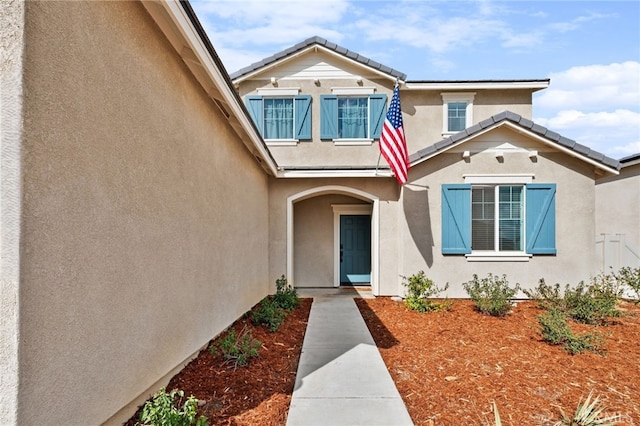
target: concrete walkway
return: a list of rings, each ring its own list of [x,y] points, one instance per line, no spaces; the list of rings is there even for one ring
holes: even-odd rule
[[[393,425],[413,425],[412,421],[366,325],[352,297],[332,295],[314,297],[306,332],[287,421],[287,426]]]

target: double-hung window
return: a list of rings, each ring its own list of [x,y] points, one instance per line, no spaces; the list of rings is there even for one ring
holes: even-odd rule
[[[533,254],[556,254],[555,233],[555,202],[556,188],[555,184],[513,183],[473,183],[442,185],[442,254],[465,254],[470,260],[492,258],[525,260]]]
[[[473,124],[473,104],[475,92],[462,92],[460,93],[442,93],[443,103],[443,135],[449,135],[463,130]]]
[[[260,133],[268,144],[275,145],[294,145],[300,140],[311,140],[311,96],[305,95],[296,95],[290,90],[277,92],[277,95],[269,96],[246,96],[246,102],[247,108]]]
[[[348,145],[353,144],[370,144],[375,139],[379,139],[384,120],[387,96],[383,94],[374,94],[373,89],[365,88],[342,88],[334,89],[332,95],[322,95],[320,100],[321,106],[321,139],[334,141],[337,145],[342,144]]]

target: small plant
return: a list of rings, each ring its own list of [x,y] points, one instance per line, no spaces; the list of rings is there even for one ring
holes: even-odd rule
[[[590,392],[588,396],[584,402],[580,401],[574,414],[570,417],[567,416],[561,408],[560,409],[562,420],[556,423],[555,426],[611,426],[622,419],[620,415],[614,415],[603,417],[600,416],[605,409],[599,401],[599,397],[595,397],[592,401],[593,392]]]
[[[175,389],[169,393],[163,388],[154,394],[152,400],[145,403],[141,415],[140,419],[143,424],[157,426],[187,426],[191,425],[202,426],[208,426],[209,422],[205,416],[197,417],[197,407],[198,401],[193,395],[189,396],[183,403],[184,395],[184,391]]]
[[[403,276],[403,284],[407,289],[407,295],[405,299],[405,304],[409,309],[420,312],[432,312],[450,308],[452,303],[447,301],[443,302],[439,302],[428,299],[448,289],[448,283],[442,288],[438,288],[432,280],[426,277],[424,271],[420,271],[409,277]]]
[[[290,311],[296,308],[299,304],[299,300],[296,289],[288,283],[287,278],[283,275],[278,279],[276,281],[276,293],[273,298],[275,305],[283,309]]]
[[[561,345],[572,355],[584,352],[586,350],[598,353],[600,350],[602,340],[600,334],[594,333],[574,334],[568,324],[568,319],[566,314],[560,310],[555,308],[551,308],[538,317],[539,323],[541,327],[541,333],[544,340],[553,345]]]
[[[623,287],[625,287],[635,293],[634,301],[636,304],[640,303],[640,267],[636,268],[626,267],[622,267],[618,272],[614,274],[614,276],[618,283]]]
[[[475,303],[476,307],[481,313],[500,317],[506,315],[510,310],[512,305],[511,300],[519,290],[519,284],[516,284],[514,288],[510,288],[505,274],[501,278],[490,273],[487,278],[479,279],[475,273],[472,280],[462,284],[464,289]]]
[[[598,325],[602,325],[606,324],[609,317],[618,317],[622,314],[616,308],[618,300],[619,291],[615,286],[610,276],[603,275],[592,278],[592,284],[587,287],[581,281],[574,289],[567,286],[565,290],[564,299],[568,315],[575,320],[585,324]]]
[[[211,345],[209,349],[212,354],[221,354],[226,363],[233,364],[234,368],[241,366],[246,366],[251,358],[259,356],[259,349],[263,344],[253,337],[251,329],[244,327],[237,337],[234,329],[230,329],[224,338],[221,339],[219,343],[215,345]]]
[[[537,287],[533,290],[522,289],[523,293],[529,298],[536,301],[539,307],[543,309],[549,309],[554,308],[564,310],[565,306],[564,300],[560,290],[560,284],[556,282],[555,286],[546,285],[544,278],[541,278]]]
[[[252,312],[251,317],[253,324],[258,325],[263,325],[268,328],[271,332],[275,332],[282,324],[286,316],[285,310],[277,305],[275,301],[269,297],[265,297],[257,308]]]

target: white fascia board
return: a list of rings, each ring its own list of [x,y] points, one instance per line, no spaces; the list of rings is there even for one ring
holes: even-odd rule
[[[185,46],[193,52],[194,58],[200,65],[213,84],[224,97],[233,114],[241,124],[248,137],[273,175],[277,175],[277,166],[263,143],[261,136],[256,132],[252,123],[237,100],[236,96],[227,83],[226,79],[216,65],[185,11],[178,1],[172,0],[163,0],[160,4],[172,22],[175,34],[180,36]],[[143,0],[143,4],[155,21],[164,20],[164,17],[155,9],[159,2]],[[178,54],[182,56],[182,52],[177,50]],[[202,88],[208,93],[207,87]],[[172,37],[167,34],[168,39]],[[163,25],[158,26],[163,29]]]
[[[276,177],[281,178],[341,178],[356,177],[360,178],[364,177],[368,178],[383,177],[392,177],[393,175],[390,170],[360,170],[355,169],[351,170],[279,170]]]
[[[539,90],[547,88],[549,85],[549,81],[518,81],[474,82],[458,82],[444,81],[442,82],[406,82],[403,87],[403,90],[439,90],[448,91],[465,89],[463,90],[484,89],[528,89]]]

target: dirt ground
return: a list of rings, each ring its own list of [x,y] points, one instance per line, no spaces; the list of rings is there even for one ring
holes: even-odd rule
[[[375,299],[356,299],[357,304],[379,348],[383,358],[416,425],[486,425],[492,420],[491,403],[495,401],[504,425],[550,425],[560,419],[560,407],[567,413],[574,411],[579,401],[593,391],[605,405],[609,414],[621,413],[625,425],[640,425],[640,308],[629,304],[622,305],[628,315],[599,330],[605,337],[605,355],[587,353],[571,356],[562,348],[544,343],[539,335],[537,317],[541,312],[533,302],[521,302],[506,318],[496,318],[478,314],[470,301],[456,300],[451,310],[446,312],[422,314],[410,311],[401,303],[379,296]],[[204,351],[171,380],[168,389],[180,388],[188,395],[192,394],[201,401],[200,413],[208,417],[212,425],[285,425],[301,348],[312,299],[304,299],[301,307],[289,315],[279,330],[272,334],[263,327],[254,327],[245,316],[232,325],[238,332],[244,327],[251,327],[255,338],[263,343],[259,357],[247,367],[234,370],[224,365],[221,358]],[[136,424],[133,417],[128,424]]]

